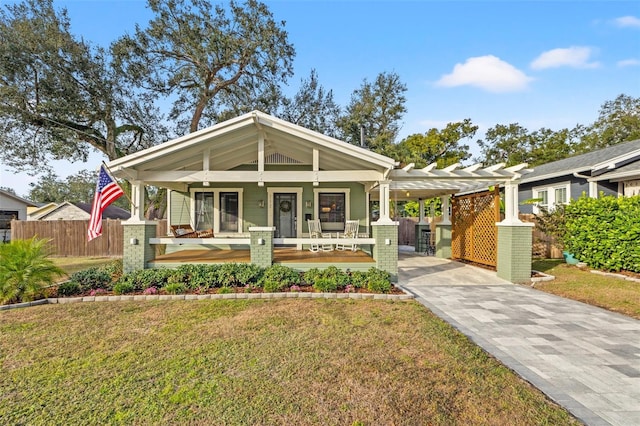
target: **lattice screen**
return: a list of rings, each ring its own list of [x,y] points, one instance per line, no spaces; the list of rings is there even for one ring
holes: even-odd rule
[[[493,191],[456,197],[452,198],[452,258],[466,260],[495,267],[497,256],[497,229],[496,224],[500,219],[500,201],[499,190],[497,186]]]

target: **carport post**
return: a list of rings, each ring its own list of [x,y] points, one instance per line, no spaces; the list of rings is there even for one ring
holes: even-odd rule
[[[517,202],[518,186],[516,183],[510,182],[505,185],[505,219],[497,224],[498,237],[497,248],[497,273],[498,277],[505,279],[514,283],[527,283],[531,282],[532,241],[532,233],[533,223],[525,223],[520,220]]]
[[[440,196],[442,204],[442,220],[440,223],[436,223],[436,249],[435,256],[439,258],[451,258],[451,250],[452,228],[449,211],[449,195]]]

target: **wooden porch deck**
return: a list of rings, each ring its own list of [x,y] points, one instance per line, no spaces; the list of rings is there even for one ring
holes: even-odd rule
[[[274,263],[279,264],[311,264],[315,263],[320,264],[338,264],[342,263],[355,264],[364,264],[369,263],[375,265],[375,260],[368,254],[361,250],[354,252],[349,250],[341,251],[337,250],[322,252],[312,252],[308,250],[298,250],[295,248],[274,248]],[[153,266],[168,266],[172,264],[207,263],[215,264],[222,263],[250,263],[250,250],[246,249],[230,250],[209,250],[196,249],[192,250],[184,250],[168,254],[159,255],[149,263]]]

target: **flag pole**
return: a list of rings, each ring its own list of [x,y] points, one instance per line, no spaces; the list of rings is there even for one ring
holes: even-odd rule
[[[104,161],[102,161],[102,165],[103,165],[107,172],[113,180],[119,186],[110,169]],[[131,199],[127,193],[127,192],[123,190],[123,194],[127,199],[130,203],[132,205],[137,209],[137,207],[133,201]]]

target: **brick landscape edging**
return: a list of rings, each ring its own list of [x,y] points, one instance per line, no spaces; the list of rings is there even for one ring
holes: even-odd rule
[[[412,300],[416,297],[402,289],[406,293],[401,295],[391,294],[357,293],[320,293],[298,292],[260,293],[243,293],[209,294],[196,295],[192,294],[168,295],[128,295],[92,296],[42,299],[35,301],[9,305],[4,305],[0,306],[0,311],[47,304],[60,304],[90,302],[142,301],[167,300],[218,300],[259,299],[281,299],[288,298],[311,299],[321,298],[328,299],[366,299],[379,300],[402,301]]]

